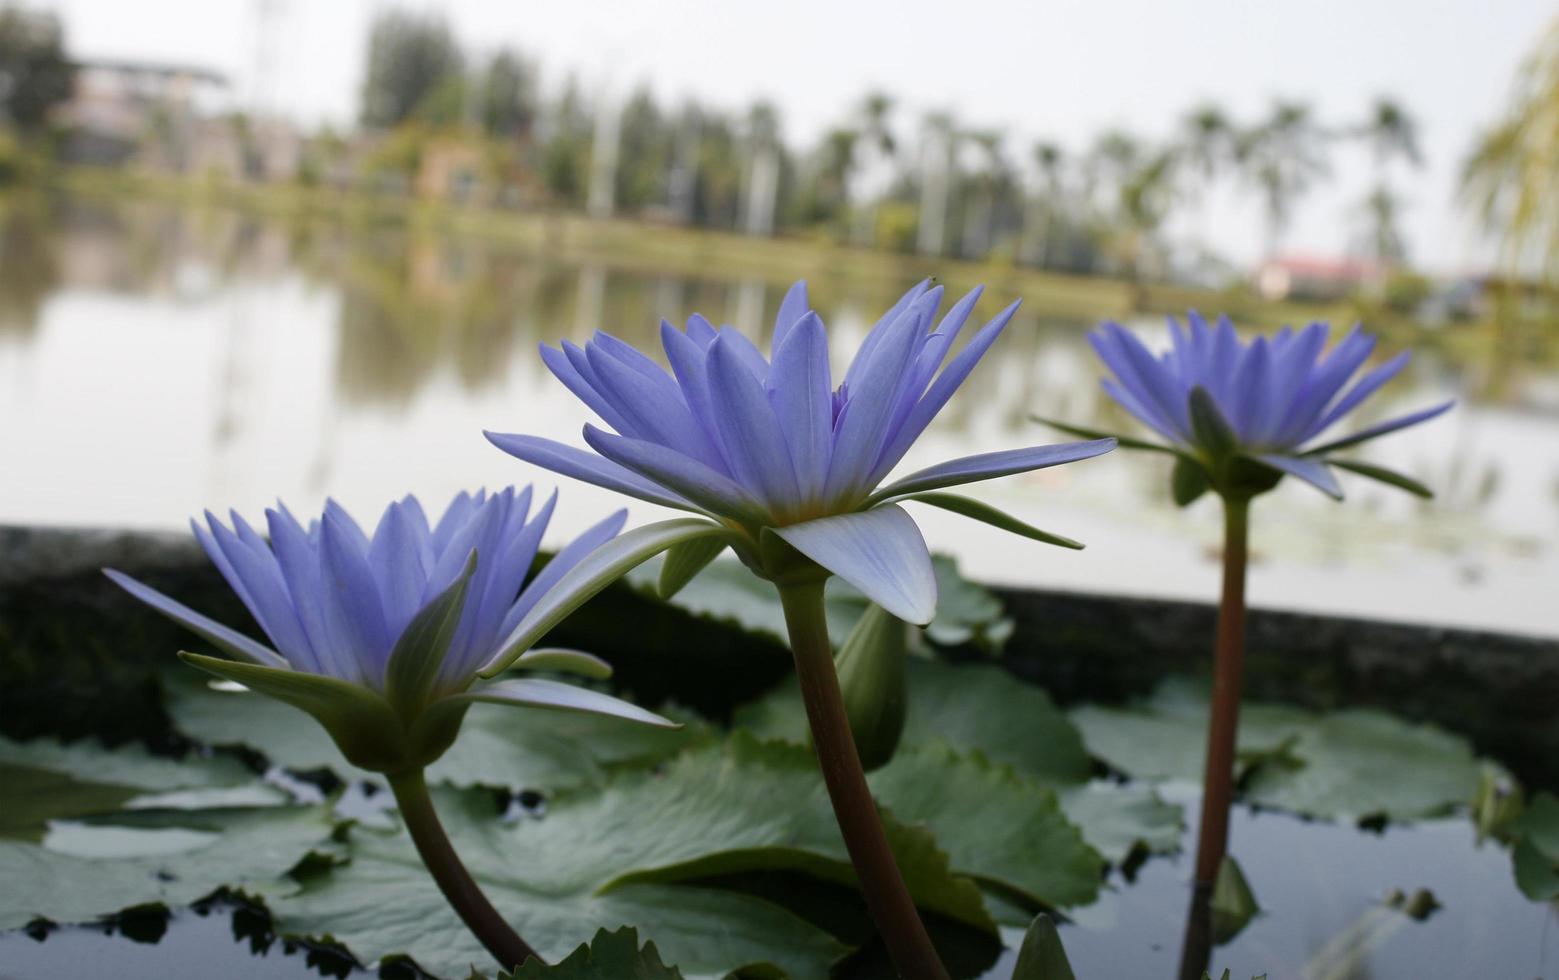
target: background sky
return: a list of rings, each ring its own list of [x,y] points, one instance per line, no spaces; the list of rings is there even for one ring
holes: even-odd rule
[[[449,1],[403,7],[443,10],[462,43],[476,53],[511,44],[540,61],[549,94],[569,72],[591,89],[620,93],[647,81],[663,101],[689,96],[737,111],[761,96],[781,107],[790,145],[808,149],[829,125],[840,123],[866,90],[879,87],[899,96],[899,132],[911,138],[924,110],[950,107],[965,124],[1006,129],[1009,160],[1022,164],[1033,139],[1044,137],[1080,152],[1102,129],[1117,126],[1155,137],[1168,135],[1188,108],[1206,99],[1219,102],[1238,119],[1255,120],[1276,96],[1309,101],[1325,123],[1340,126],[1363,119],[1376,96],[1392,95],[1417,117],[1428,166],[1399,180],[1407,202],[1404,226],[1412,257],[1427,268],[1450,273],[1478,267],[1487,253],[1455,201],[1455,175],[1477,132],[1502,113],[1517,65],[1558,10],[1552,0],[1050,0],[1028,3],[964,0],[954,3],[801,1],[759,4],[726,0],[521,2]],[[211,67],[232,77],[234,98],[247,105],[267,104],[308,123],[348,124],[355,118],[369,23],[383,0],[56,0],[73,56],[169,60]],[[1287,251],[1341,255],[1356,232],[1356,205],[1368,187],[1368,159],[1362,146],[1338,148],[1333,178],[1300,202]],[[1261,242],[1258,199],[1230,187],[1185,225],[1202,229],[1220,251],[1241,261],[1255,259]],[[267,35],[275,52],[271,71],[260,71]],[[258,31],[261,9],[270,9],[268,35]]]

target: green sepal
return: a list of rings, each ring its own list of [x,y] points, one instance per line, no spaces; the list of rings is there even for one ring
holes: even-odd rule
[[[1185,507],[1192,503],[1210,489],[1210,480],[1206,469],[1201,463],[1182,455],[1177,457],[1171,476],[1171,487],[1173,499],[1178,506]]]
[[[541,670],[573,674],[593,679],[603,680],[612,677],[613,669],[608,662],[594,655],[581,651],[559,648],[529,649],[514,662],[513,667],[528,670]]]
[[[479,559],[474,549],[460,574],[453,583],[426,605],[409,623],[394,646],[387,663],[385,675],[385,697],[408,725],[420,714],[434,694],[434,686],[462,616],[467,590]]]
[[[1066,956],[1057,928],[1048,914],[1040,913],[1033,921],[1025,933],[1012,974],[1012,980],[1075,980],[1075,976]]]
[[[1329,464],[1365,477],[1403,490],[1425,499],[1432,499],[1434,495],[1432,490],[1422,483],[1410,477],[1387,468],[1364,462],[1327,457],[1323,460]]]
[[[327,676],[225,660],[188,652],[179,652],[180,659],[196,667],[303,710],[320,722],[349,762],[367,770],[389,773],[425,765],[437,758],[449,744],[438,745],[440,733],[428,732],[431,742],[423,737],[414,738],[386,698],[361,684]]]
[[[1243,455],[1234,455],[1225,460],[1212,487],[1225,499],[1248,500],[1275,488],[1287,474],[1283,471],[1251,457]]]
[[[1238,438],[1218,407],[1211,394],[1202,386],[1194,386],[1188,397],[1188,406],[1192,435],[1197,445],[1213,459],[1222,458],[1234,451],[1238,444]]]
[[[1121,448],[1135,449],[1175,454],[1179,451],[1172,447],[1101,430],[1066,423],[1036,415],[1029,415],[1030,419],[1058,430],[1064,433],[1090,439],[1111,438],[1116,439]]]
[[[1036,541],[1080,551],[1086,546],[1081,542],[1037,528],[990,505],[974,499],[954,494],[932,491],[927,491],[894,498],[892,502],[900,503],[908,501],[923,503],[950,511]]]
[[[642,562],[683,542],[714,535],[727,538],[734,533],[720,524],[701,518],[680,518],[640,527],[613,538],[589,554],[563,576],[524,617],[504,643],[503,649],[479,671],[480,676],[490,678],[512,665],[520,655],[577,608]]]
[[[1233,939],[1260,912],[1260,908],[1245,876],[1233,858],[1226,855],[1220,863],[1210,900],[1211,922],[1214,941],[1221,944]]]
[[[874,604],[869,604],[835,656],[835,667],[852,733],[863,768],[869,772],[888,763],[896,751],[905,726],[908,699],[906,668],[909,634],[908,625]]]
[[[671,547],[667,552],[660,570],[657,588],[660,599],[670,599],[675,595],[729,545],[723,538],[711,536],[692,540]]]

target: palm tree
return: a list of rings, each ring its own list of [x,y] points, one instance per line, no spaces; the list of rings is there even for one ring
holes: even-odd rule
[[[1555,191],[1559,168],[1559,66],[1559,20],[1554,21],[1518,73],[1510,111],[1504,119],[1481,136],[1463,168],[1461,181],[1464,197],[1475,208],[1485,228],[1500,240],[1501,261],[1510,276],[1534,271],[1541,281],[1559,286],[1559,194]]]
[[[932,112],[925,116],[922,127],[921,146],[921,198],[918,217],[917,250],[922,255],[940,255],[944,251],[950,189],[955,173],[957,130],[952,116],[945,112]]]
[[[1406,260],[1406,247],[1398,226],[1401,201],[1391,187],[1391,165],[1398,157],[1416,168],[1424,165],[1418,139],[1416,121],[1400,104],[1389,98],[1377,99],[1366,122],[1353,131],[1370,149],[1375,171],[1375,185],[1360,205],[1366,224],[1366,241],[1370,253],[1383,264],[1398,264]]]
[[[895,103],[893,97],[882,91],[872,91],[865,96],[860,107],[860,124],[856,131],[856,146],[853,160],[858,165],[858,174],[868,178],[881,162],[891,159],[896,150],[896,144],[888,121]],[[875,237],[877,201],[866,197],[872,194],[872,188],[860,188],[860,199],[857,211],[856,244],[871,245]]]
[[[747,119],[747,166],[745,186],[745,205],[743,227],[748,235],[768,235],[773,233],[778,199],[782,148],[778,110],[770,103],[760,100],[750,108]]]
[[[1032,158],[1037,178],[1036,193],[1031,196],[1024,224],[1023,245],[1021,256],[1025,262],[1044,268],[1048,257],[1049,241],[1054,222],[1054,217],[1062,198],[1061,190],[1064,151],[1055,143],[1040,140],[1032,147]]]
[[[1140,308],[1146,298],[1142,286],[1150,261],[1159,249],[1159,236],[1175,199],[1176,165],[1180,155],[1176,146],[1155,149],[1144,145],[1129,133],[1114,129],[1103,134],[1090,152],[1090,171],[1097,202],[1106,215],[1110,249],[1126,279],[1132,284],[1133,305]]]
[[[1329,173],[1325,136],[1314,122],[1309,106],[1301,103],[1277,101],[1265,122],[1243,135],[1239,142],[1239,159],[1248,177],[1257,187],[1263,199],[1267,226],[1267,258],[1275,256],[1291,218],[1295,201],[1307,191],[1315,180]]]
[[[1228,116],[1217,104],[1206,102],[1195,108],[1183,118],[1177,139],[1179,155],[1188,166],[1183,171],[1188,177],[1187,195],[1199,204],[1217,179],[1238,158],[1238,132]],[[1205,238],[1205,229],[1199,229],[1198,238]],[[1206,216],[1204,208],[1199,210],[1204,221]]]
[[[1406,247],[1399,229],[1400,199],[1382,182],[1363,201],[1360,208],[1363,221],[1365,243],[1368,252],[1384,265],[1397,265],[1406,260]]]
[[[981,159],[981,166],[973,181],[973,202],[965,210],[961,252],[967,257],[977,257],[986,253],[995,242],[998,198],[1008,176],[1003,150],[1004,135],[995,129],[969,131],[965,135],[969,142],[977,148]]]

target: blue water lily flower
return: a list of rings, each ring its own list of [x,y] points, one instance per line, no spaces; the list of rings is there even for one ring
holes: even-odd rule
[[[1210,325],[1194,311],[1188,315],[1189,330],[1169,318],[1171,349],[1156,357],[1134,334],[1114,322],[1102,324],[1088,339],[1114,376],[1103,381],[1105,391],[1131,414],[1169,440],[1169,447],[1122,438],[1123,446],[1171,451],[1181,458],[1175,477],[1176,497],[1184,504],[1209,487],[1223,493],[1252,493],[1270,489],[1284,474],[1293,475],[1339,500],[1343,495],[1332,465],[1427,496],[1431,493],[1416,480],[1373,465],[1331,454],[1438,416],[1453,405],[1450,401],[1367,427],[1346,436],[1321,442],[1314,441],[1404,369],[1410,357],[1407,351],[1358,376],[1376,346],[1376,338],[1356,327],[1328,351],[1329,325],[1315,322],[1299,331],[1284,326],[1277,334],[1242,343],[1227,316]],[[1069,425],[1057,425],[1068,432],[1099,433]]]
[[[587,530],[557,553],[534,577],[529,574],[556,504],[556,492],[532,513],[532,490],[460,493],[434,524],[412,495],[390,505],[370,536],[334,501],[305,528],[283,505],[266,511],[268,539],[234,512],[230,527],[208,512],[205,526],[191,522],[202,548],[270,639],[269,647],[119,572],[104,570],[113,581],[147,605],[189,629],[233,659],[181,653],[185,661],[302,708],[319,719],[352,762],[365,768],[392,773],[428,764],[448,747],[469,704],[480,701],[601,713],[652,724],[673,724],[658,716],[598,692],[539,678],[508,679],[476,687],[477,671],[502,650],[513,629],[583,558],[618,534],[626,515],[621,510]],[[577,651],[535,650],[514,652],[520,666],[608,677],[609,665]]]
[[[976,288],[937,320],[943,289],[924,281],[908,292],[876,323],[840,380],[831,374],[827,329],[808,303],[805,283],[794,284],[781,303],[768,358],[741,332],[693,315],[683,330],[662,321],[660,334],[670,372],[625,342],[601,332],[583,346],[542,347],[544,362],[611,430],[585,425],[584,438],[591,451],[531,435],[487,433],[496,446],[528,462],[642,499],[716,519],[722,536],[673,549],[662,578],[663,592],[672,591],[729,544],[752,569],[776,581],[793,574],[837,573],[896,616],[917,624],[930,621],[937,601],[932,566],[921,532],[899,503],[914,500],[952,510],[1048,542],[1076,546],[969,499],[937,490],[1097,456],[1115,446],[1110,439],[1010,450],[956,459],[883,483],[1014,316],[1017,302],[1001,311],[951,357],[953,346],[982,292]]]

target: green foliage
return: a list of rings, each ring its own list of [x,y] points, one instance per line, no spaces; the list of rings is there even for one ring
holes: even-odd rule
[[[653,941],[640,948],[637,930],[631,927],[623,927],[613,931],[599,930],[589,944],[582,944],[564,959],[548,967],[531,959],[512,973],[500,973],[500,980],[683,980],[683,974],[675,967],[664,965]]]
[[[361,117],[364,124],[377,127],[390,127],[405,121],[444,84],[459,77],[463,65],[460,50],[446,22],[440,17],[390,9],[377,14],[370,31],[366,71],[362,92]]]
[[[733,560],[716,560],[704,567],[682,585],[669,603],[697,617],[727,624],[786,643],[786,628],[776,589]],[[996,654],[1011,633],[1012,621],[1006,616],[1000,601],[991,591],[961,576],[954,560],[941,555],[932,557],[939,592],[936,618],[924,628],[926,637],[936,643],[949,646],[969,644]],[[836,647],[843,643],[870,603],[856,590],[837,578],[830,580],[827,591],[827,610],[830,639]],[[664,563],[651,560],[628,574],[627,583],[645,595],[660,596]],[[674,584],[685,571],[679,567],[670,580]],[[678,558],[676,562],[680,567],[686,559]]]
[[[1236,861],[1226,854],[1219,866],[1210,900],[1211,929],[1214,941],[1219,944],[1227,943],[1240,933],[1261,911],[1260,907],[1248,882]]]
[[[1439,815],[1474,798],[1482,769],[1466,740],[1428,725],[1415,725],[1366,708],[1317,713],[1285,705],[1249,703],[1242,705],[1239,736],[1240,780],[1244,799],[1255,804],[1323,818],[1414,820]],[[1205,690],[1187,681],[1167,681],[1148,699],[1127,707],[1082,706],[1069,713],[1093,753],[1113,767],[1138,778],[1201,780],[1207,709]]]
[[[912,659],[907,663],[908,710],[899,759],[871,778],[885,805],[902,816],[910,816],[881,784],[923,762],[925,754],[952,751],[965,758],[969,770],[1009,769],[1016,782],[992,775],[940,777],[990,779],[1014,799],[1032,799],[1036,787],[1055,791],[1057,806],[1095,851],[1111,862],[1119,862],[1140,849],[1154,854],[1176,850],[1181,829],[1180,808],[1166,804],[1146,788],[1089,780],[1092,768],[1078,732],[1041,689],[1017,681],[1000,668],[986,665],[953,666],[936,660]],[[768,738],[779,738],[805,745],[807,736],[805,716],[794,682],[786,682],[765,697],[736,711],[735,724]],[[959,867],[978,875],[976,867]]]
[[[1024,936],[1010,980],[1076,980],[1066,955],[1053,920],[1042,912],[1033,921]]]
[[[67,58],[59,19],[54,13],[34,12],[9,4],[0,9],[0,114],[23,129],[35,129],[45,122],[49,109],[70,95],[74,70]]]
[[[244,888],[274,896],[288,894],[298,886],[283,876],[311,852],[331,849],[333,827],[328,807],[270,807],[183,810],[133,810],[59,826],[39,844],[0,840],[0,880],[27,885],[0,889],[0,929],[16,928],[38,917],[60,922],[86,922],[131,906],[157,902],[173,905],[188,904],[225,886]]]
[[[711,736],[707,725],[685,714],[683,729],[651,728],[600,715],[515,710],[497,705],[476,704],[468,711],[457,743],[428,772],[428,780],[463,787],[482,785],[549,792],[602,783],[610,769],[651,765]],[[260,751],[274,764],[296,770],[330,769],[343,778],[372,777],[346,760],[327,736],[288,706],[252,693],[215,690],[195,672],[184,669],[165,675],[169,712],[178,731],[209,745],[240,745]]]
[[[1534,901],[1549,901],[1559,897],[1559,798],[1549,793],[1538,793],[1524,811],[1504,825],[1503,832],[1513,843],[1512,854],[1517,885],[1526,896]]]

